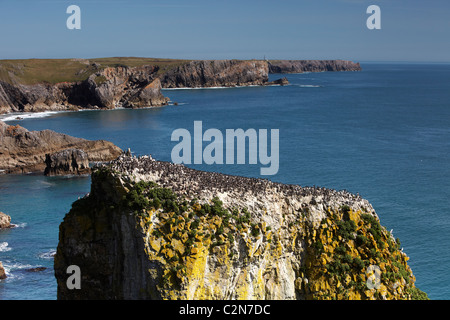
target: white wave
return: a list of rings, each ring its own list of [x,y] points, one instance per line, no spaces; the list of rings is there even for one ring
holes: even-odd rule
[[[6,260],[2,262],[7,278],[8,281],[22,279],[23,275],[16,274],[14,271],[31,268],[34,266],[27,264],[23,264]]]
[[[47,111],[43,112],[36,112],[30,113],[32,112],[26,113],[11,113],[4,115],[0,115],[0,120],[4,121],[5,122],[10,121],[14,121],[27,119],[38,118],[42,118],[50,116],[54,114],[60,113],[63,112],[68,112],[66,111]]]
[[[38,256],[39,258],[44,259],[53,259],[55,254],[56,254],[56,250],[55,249],[51,249],[45,252],[40,253]]]
[[[178,88],[164,88],[160,90],[166,90],[170,91],[175,90],[194,90],[211,89],[222,89],[233,88],[237,88],[235,87],[182,87]]]
[[[0,242],[0,252],[4,252],[12,250],[12,248],[8,247],[8,242]]]
[[[25,228],[27,225],[27,223],[23,222],[24,223],[20,223],[14,224],[16,223],[11,223],[11,226],[14,228]]]
[[[203,90],[226,89],[239,88],[258,87],[264,87],[264,85],[249,85],[245,86],[224,86],[206,87],[189,87],[171,88],[163,88],[160,90],[169,90],[167,91],[176,90]]]
[[[56,183],[51,182],[42,180],[36,183],[36,187],[41,188],[48,188],[56,186]]]
[[[296,86],[304,88],[316,88],[321,87],[323,86],[317,85],[296,85]]]

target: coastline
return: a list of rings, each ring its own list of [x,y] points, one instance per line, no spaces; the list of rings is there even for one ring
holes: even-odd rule
[[[161,94],[166,90],[189,89],[215,89],[289,85],[286,77],[269,82],[269,74],[279,74],[318,72],[334,72],[357,71],[361,70],[360,64],[343,60],[275,60],[271,61],[263,60],[188,60],[173,61],[168,65],[160,66],[157,61],[152,62],[144,59],[139,66],[115,65],[110,61],[105,65],[98,63],[101,59],[83,61],[80,71],[85,74],[84,79],[73,79],[68,75],[66,80],[59,78],[57,83],[52,73],[45,78],[36,74],[33,79],[38,79],[31,81],[23,75],[31,72],[38,73],[34,68],[31,61],[25,61],[25,65],[29,63],[29,67],[21,66],[21,74],[8,73],[8,77],[0,78],[0,114],[10,114],[19,117],[21,113],[29,118],[29,113],[48,111],[68,111],[82,109],[106,109],[159,107],[169,104],[170,99]],[[61,68],[72,60],[63,58],[59,63],[57,68]],[[40,59],[39,63],[52,65],[53,60]],[[5,61],[0,60],[0,72],[4,67]],[[6,121],[19,120],[8,117]],[[272,72],[275,67],[278,72]],[[51,70],[55,73],[59,70]]]

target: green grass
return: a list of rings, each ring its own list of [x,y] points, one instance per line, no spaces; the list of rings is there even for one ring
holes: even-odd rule
[[[0,80],[10,83],[32,84],[43,83],[53,84],[63,82],[73,82],[85,80],[98,69],[92,64],[97,63],[100,69],[108,67],[126,66],[131,67],[135,67],[147,65],[159,66],[158,75],[162,74],[171,69],[189,62],[191,60],[164,59],[152,58],[128,57],[111,57],[109,58],[81,59],[30,59],[8,60],[0,60]]]

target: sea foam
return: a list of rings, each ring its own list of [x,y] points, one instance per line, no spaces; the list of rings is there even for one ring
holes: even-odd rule
[[[11,121],[15,121],[28,119],[39,118],[43,118],[51,116],[51,115],[63,112],[67,112],[65,111],[44,111],[46,112],[20,113],[11,113],[3,115],[0,115],[0,120],[6,122]]]
[[[13,249],[8,246],[8,242],[0,242],[0,252],[4,252],[12,250]]]

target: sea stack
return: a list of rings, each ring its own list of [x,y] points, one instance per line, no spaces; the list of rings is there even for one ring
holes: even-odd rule
[[[248,178],[194,170],[184,166],[154,160],[150,156],[136,157],[123,155],[112,162],[93,168],[90,194],[74,203],[60,226],[59,242],[53,265],[58,286],[58,299],[255,299],[414,299],[426,295],[414,286],[415,278],[407,263],[408,258],[389,231],[380,225],[380,221],[371,204],[359,196],[343,191],[276,183],[261,179]],[[68,290],[67,285],[67,268],[72,265],[79,266],[81,275],[81,290]],[[381,270],[390,277],[376,278],[376,270]]]

